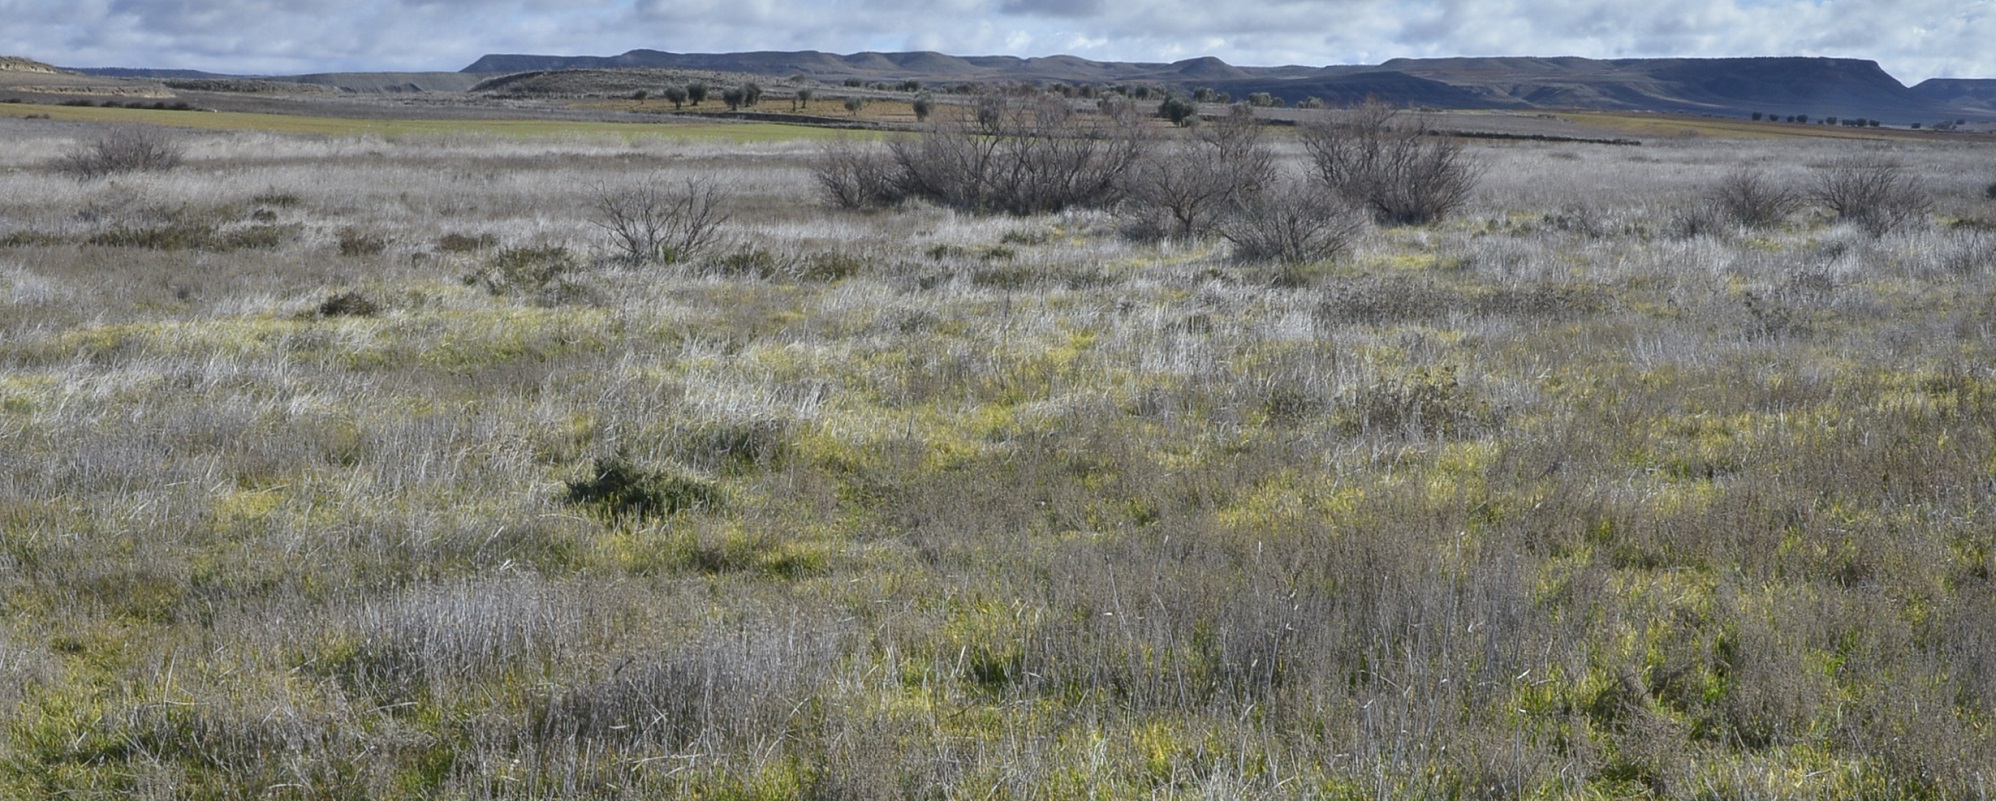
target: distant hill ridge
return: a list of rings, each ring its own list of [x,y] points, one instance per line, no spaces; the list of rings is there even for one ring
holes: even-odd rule
[[[1392,60],[1378,65],[1248,67],[1232,65],[1212,56],[1167,63],[1093,61],[1077,57],[955,56],[932,52],[832,54],[817,51],[718,53],[674,53],[639,48],[616,56],[486,55],[461,71],[478,74],[574,69],[657,68],[807,77],[820,80],[1053,81],[1072,83],[1151,83],[1189,89],[1210,88],[1240,97],[1263,91],[1292,104],[1313,96],[1334,104],[1348,104],[1371,96],[1397,103],[1449,108],[1579,108],[1658,111],[1746,116],[1752,113],[1920,121],[1959,117],[1996,120],[1996,79],[1936,79],[1909,89],[1870,60],[1809,57],[1677,58],[1600,60],[1576,57],[1478,57]]]
[[[64,71],[50,65],[29,59],[10,56],[0,56],[0,71],[41,73],[48,74],[63,74]]]
[[[1937,79],[1924,81],[1910,88],[1913,92],[1932,101],[1949,105],[1958,108],[1982,110],[1985,114],[1996,115],[1996,79]]]

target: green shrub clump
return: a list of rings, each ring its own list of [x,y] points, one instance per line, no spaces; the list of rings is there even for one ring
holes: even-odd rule
[[[586,480],[566,482],[566,501],[573,505],[588,507],[611,520],[628,520],[676,514],[682,511],[714,507],[722,496],[713,483],[674,474],[643,469],[621,451],[614,455],[595,459],[592,476]]]

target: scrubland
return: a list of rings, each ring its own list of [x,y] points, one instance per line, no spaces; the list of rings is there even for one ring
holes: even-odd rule
[[[1424,226],[1371,228],[1340,258],[1287,267],[1236,262],[1223,241],[1130,242],[1106,211],[977,217],[919,203],[870,213],[834,210],[816,196],[813,142],[188,134],[180,169],[80,182],[51,171],[81,129],[0,120],[0,520],[0,796],[19,798],[1981,798],[1996,777],[1996,322],[1996,159],[1971,145],[1703,139],[1634,146],[1470,144],[1482,176],[1463,214]],[[1939,201],[1918,223],[1877,236],[1808,206],[1765,230],[1684,222],[1712,185],[1741,164],[1799,186],[1840,156],[1897,157]],[[649,178],[724,188],[730,213],[720,246],[668,266],[620,263],[588,215],[592,197]],[[1276,136],[1279,168],[1300,171],[1301,146]]]

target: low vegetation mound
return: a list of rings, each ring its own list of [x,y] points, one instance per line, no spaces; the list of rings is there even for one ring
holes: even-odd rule
[[[718,504],[721,496],[716,487],[710,483],[669,472],[644,469],[622,452],[615,455],[597,458],[591,477],[567,483],[566,500],[571,504],[590,508],[611,519],[632,520],[712,507]]]

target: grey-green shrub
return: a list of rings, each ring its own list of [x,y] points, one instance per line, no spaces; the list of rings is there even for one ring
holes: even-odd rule
[[[113,128],[92,141],[79,143],[75,149],[61,157],[56,166],[57,170],[80,180],[89,180],[120,173],[146,171],[165,171],[178,167],[183,158],[183,149],[173,136],[164,129],[152,126],[131,125]]]

